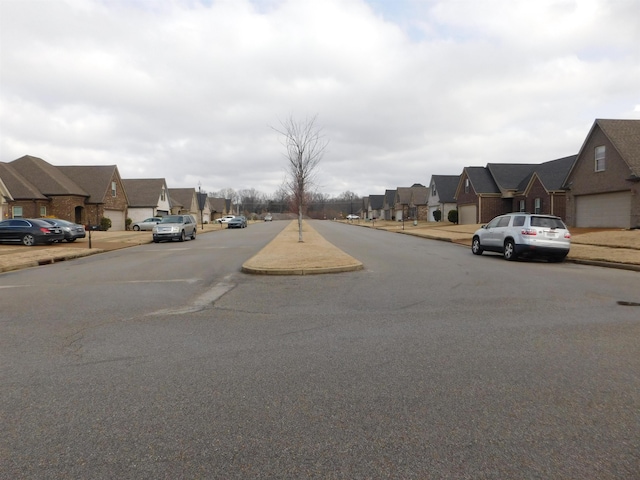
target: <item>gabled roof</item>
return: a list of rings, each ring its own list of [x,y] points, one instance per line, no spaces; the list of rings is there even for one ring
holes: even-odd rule
[[[210,197],[209,200],[210,209],[214,212],[218,213],[222,213],[226,211],[226,200],[223,198],[218,198]]]
[[[124,179],[122,180],[129,202],[129,206],[134,208],[157,207],[163,188],[165,189],[167,196],[169,196],[165,178],[152,178],[150,179]]]
[[[384,205],[388,207],[393,207],[395,202],[396,190],[387,189],[386,191],[385,189],[384,201]]]
[[[601,129],[618,151],[621,156],[635,175],[640,177],[640,120],[617,120],[597,119],[595,122]]]
[[[59,168],[52,165],[40,158],[27,155],[10,162],[11,166],[39,190],[40,193],[46,196],[73,195],[77,195],[87,197],[91,195],[88,192]]]
[[[369,205],[372,210],[379,210],[383,208],[385,196],[383,195],[369,195]]]
[[[0,162],[0,178],[13,200],[20,200],[24,199],[35,200],[45,200],[48,198],[40,192],[37,187],[30,182],[8,163]]]
[[[62,173],[79,185],[89,194],[88,203],[103,203],[105,197],[111,191],[111,182],[114,176],[119,177],[116,165],[109,165],[107,166],[61,166],[55,167]],[[127,192],[122,192],[125,196]]]
[[[500,191],[488,169],[484,167],[465,167],[464,170],[476,194],[500,193]]]
[[[428,195],[429,191],[428,188],[421,184],[417,183],[409,187],[398,187],[396,190],[396,203],[406,205],[426,205],[428,201]]]
[[[510,191],[517,191],[519,185],[523,179],[535,171],[536,165],[534,164],[516,164],[508,163],[506,164],[490,163],[487,164],[487,168],[491,174],[495,183],[503,195]]]
[[[435,184],[440,202],[447,203],[455,203],[455,194],[460,179],[460,175],[432,175],[432,183]]]
[[[555,160],[549,161],[535,166],[535,170],[522,180],[518,188],[520,192],[525,191],[534,175],[538,177],[545,188],[549,192],[562,190],[565,180],[578,155],[573,155]]]
[[[195,188],[170,188],[169,191],[172,206],[181,206],[190,210],[193,204],[194,195],[196,192]]]

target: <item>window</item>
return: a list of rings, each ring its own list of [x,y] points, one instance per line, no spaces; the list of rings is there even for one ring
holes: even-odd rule
[[[524,226],[525,221],[526,217],[524,216],[514,216],[513,227]]]
[[[111,185],[111,189],[112,197],[116,197],[116,183],[114,180]]]
[[[23,207],[21,206],[16,206],[12,207],[12,217],[15,218],[21,218],[23,215]]]
[[[519,212],[524,212],[526,211],[526,207],[525,200],[520,200],[519,203]]]
[[[486,228],[492,228],[497,227],[502,217],[497,217],[493,219],[486,225]]]
[[[161,193],[161,201],[164,202],[165,200],[165,190],[163,186]]]
[[[534,213],[538,214],[541,213],[541,207],[542,201],[541,203],[541,198],[535,198],[534,203]]]
[[[468,178],[465,179],[465,184],[464,189],[465,193],[469,193],[470,182]]]
[[[605,171],[605,155],[606,151],[605,146],[599,146],[595,148],[595,170],[596,172],[600,172]]]
[[[504,216],[506,217],[501,217],[499,221],[497,226],[500,227],[508,227],[511,217],[509,216]]]
[[[47,215],[47,210],[46,206],[40,206],[40,217],[46,217]]]
[[[436,195],[436,188],[435,184],[433,184],[431,190],[431,196],[435,197]]]

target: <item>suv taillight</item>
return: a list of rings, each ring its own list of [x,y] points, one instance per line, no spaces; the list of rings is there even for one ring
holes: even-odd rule
[[[571,238],[571,236],[570,232],[565,232],[564,237],[564,238],[569,239]]]
[[[537,230],[535,229],[527,228],[523,228],[521,232],[522,235],[534,236],[537,235]]]

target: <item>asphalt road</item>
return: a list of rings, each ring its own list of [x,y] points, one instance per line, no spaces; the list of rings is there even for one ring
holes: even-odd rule
[[[640,307],[617,303],[640,303],[639,273],[566,263],[508,262],[490,254],[477,257],[461,246],[330,222],[313,222],[313,227],[335,245],[364,263],[364,271],[303,277],[253,276],[240,273],[240,266],[285,227],[279,221],[200,236],[196,241],[135,247],[67,262],[0,275],[0,478],[176,479],[181,478],[271,478],[640,479]]]

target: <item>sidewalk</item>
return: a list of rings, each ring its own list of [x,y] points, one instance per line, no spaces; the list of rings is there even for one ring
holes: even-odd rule
[[[243,265],[243,271],[249,273],[291,275],[352,271],[363,268],[362,263],[338,249],[323,238],[306,221],[303,228],[303,243],[298,242],[297,223],[294,219],[261,251]],[[64,242],[58,245],[26,247],[15,245],[0,245],[0,273],[41,265],[49,264],[113,250],[152,242],[151,232],[138,232],[128,231],[104,232],[91,232],[91,249],[89,249],[89,238],[81,239],[73,243]],[[567,261],[640,271],[640,230],[572,229],[572,245]],[[402,222],[368,222],[362,220],[353,222],[343,222],[355,226],[373,228],[432,239],[452,242],[466,247],[470,246],[471,236],[478,226],[435,223],[417,224],[405,222],[403,230]],[[218,224],[209,224],[198,230],[198,236],[227,228]]]

